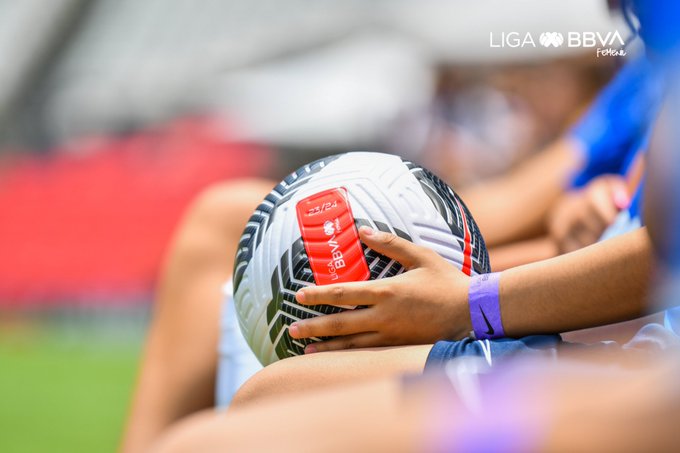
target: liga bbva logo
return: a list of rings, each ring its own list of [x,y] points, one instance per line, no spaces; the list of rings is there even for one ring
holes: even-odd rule
[[[517,32],[504,32],[498,33],[490,32],[490,47],[495,48],[513,48],[536,47],[541,46],[547,48],[558,48],[564,46],[571,48],[596,48],[596,52],[597,56],[625,56],[626,52],[624,48],[625,42],[618,31],[602,33],[600,32],[569,32],[565,34],[558,32],[545,31],[540,34],[537,41],[530,32],[523,33]]]
[[[557,32],[545,32],[540,35],[539,41],[542,46],[547,47],[558,47],[562,45],[564,41],[564,38],[562,34]]]

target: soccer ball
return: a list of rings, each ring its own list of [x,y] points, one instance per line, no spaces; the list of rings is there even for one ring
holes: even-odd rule
[[[435,175],[422,167],[393,155],[365,152],[353,152],[323,158],[307,165],[290,174],[268,194],[249,219],[238,246],[233,279],[235,304],[241,330],[251,348],[263,365],[288,357],[303,354],[305,345],[325,338],[299,340],[289,337],[288,326],[298,320],[355,308],[351,307],[342,308],[325,305],[301,306],[295,301],[295,293],[305,286],[384,278],[400,274],[405,270],[399,263],[372,250],[359,241],[357,229],[364,224],[381,231],[393,233],[414,243],[431,248],[468,275],[490,272],[488,254],[482,237],[469,211],[454,191]]]

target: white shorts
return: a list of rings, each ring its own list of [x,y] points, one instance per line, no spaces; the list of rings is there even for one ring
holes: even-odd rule
[[[233,301],[233,284],[229,280],[223,287],[223,295],[224,295],[220,325],[219,356],[216,383],[216,408],[226,408],[241,385],[263,367],[252,351],[241,333]]]

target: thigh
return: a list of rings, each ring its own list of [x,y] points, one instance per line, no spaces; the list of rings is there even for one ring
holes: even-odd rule
[[[432,345],[418,345],[388,348],[376,348],[326,352],[288,358],[270,365],[256,374],[242,386],[234,398],[232,405],[237,406],[265,398],[277,397],[318,388],[410,373],[422,373]]]
[[[202,451],[270,451],[295,453],[369,451],[411,452],[424,450],[423,442],[430,439],[424,435],[434,431],[427,424],[429,411],[442,397],[437,388],[423,384],[405,385],[404,379],[391,377],[369,381],[343,387],[336,387],[267,401],[224,413],[209,411],[189,418],[168,431],[152,451],[160,453]],[[455,403],[453,397],[446,400]]]
[[[122,451],[143,451],[155,436],[170,423],[193,412],[211,406],[214,401],[214,385],[217,360],[216,347],[219,335],[220,289],[231,274],[238,241],[249,216],[274,183],[257,180],[243,180],[217,184],[203,191],[190,206],[179,225],[167,253],[155,297],[154,312],[141,364],[140,371],[127,424]]]

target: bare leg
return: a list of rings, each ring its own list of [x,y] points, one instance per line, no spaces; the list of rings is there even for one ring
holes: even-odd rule
[[[567,364],[557,368],[547,368],[540,362],[524,362],[493,376],[488,376],[479,389],[483,406],[480,411],[468,411],[455,388],[442,378],[430,378],[408,383],[399,378],[385,378],[345,387],[314,391],[282,398],[278,401],[269,400],[223,414],[213,411],[192,417],[169,430],[152,451],[162,453],[236,451],[268,451],[299,453],[363,451],[416,452],[441,451],[495,451],[501,448],[516,451],[677,451],[677,420],[680,415],[680,393],[675,391],[678,373],[673,360],[650,362],[634,373],[599,367]]]
[[[184,452],[250,451],[303,453],[365,451],[379,451],[400,452],[423,451],[423,440],[426,436],[426,409],[430,408],[431,398],[405,398],[402,379],[392,378],[373,380],[352,386],[329,389],[322,392],[313,391],[275,401],[268,401],[224,414],[211,411],[192,417],[173,428],[165,435],[152,451],[165,453]]]
[[[390,348],[362,349],[320,353],[284,359],[261,370],[243,385],[236,394],[231,407],[238,407],[260,399],[285,396],[293,393],[342,384],[359,382],[409,373],[422,373],[431,345],[419,345]]]
[[[160,278],[154,314],[145,348],[121,451],[132,452],[145,450],[158,434],[169,425],[182,417],[211,406],[214,401],[214,391],[221,294],[220,288],[231,274],[237,243],[248,217],[274,184],[256,179],[215,185],[202,193],[188,210],[175,235]]]

